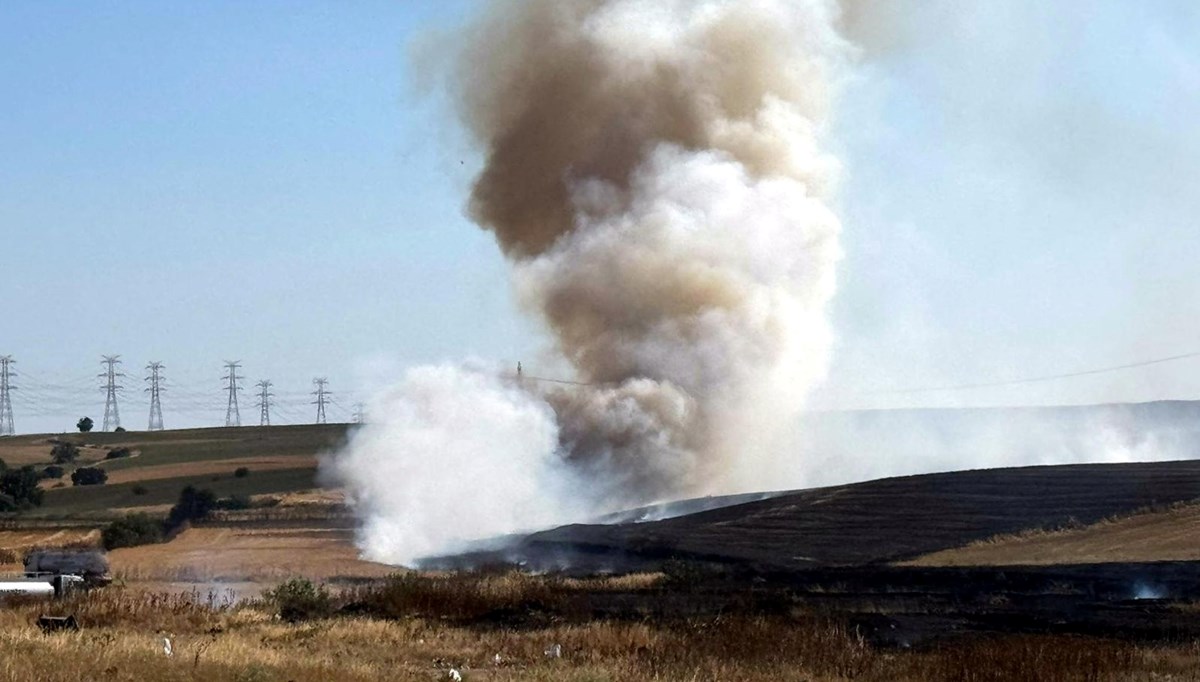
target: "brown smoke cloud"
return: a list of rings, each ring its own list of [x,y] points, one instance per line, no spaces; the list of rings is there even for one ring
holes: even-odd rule
[[[805,390],[822,373],[829,337],[822,310],[832,293],[838,224],[825,204],[836,175],[836,163],[819,149],[830,105],[831,75],[850,51],[833,28],[840,17],[834,3],[785,0],[529,0],[498,2],[469,33],[459,69],[462,117],[484,151],[485,165],[473,188],[468,209],[475,222],[491,232],[512,264],[522,305],[544,321],[557,349],[593,387],[543,390],[558,416],[565,457],[635,500],[753,483],[771,469],[763,459],[775,426],[800,409]]]

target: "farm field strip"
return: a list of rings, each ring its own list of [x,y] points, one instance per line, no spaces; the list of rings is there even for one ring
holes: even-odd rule
[[[1163,511],[1147,511],[1123,518],[1108,520],[1080,528],[1046,531],[1033,531],[998,537],[925,555],[900,564],[914,566],[960,566],[1043,565],[1158,561],[1200,561],[1200,504],[1191,504]]]
[[[300,575],[316,580],[381,577],[396,572],[396,568],[361,560],[353,541],[353,532],[345,529],[317,527],[278,529],[253,529],[204,526],[190,528],[168,543],[119,549],[109,553],[115,575],[139,582],[221,581],[270,582]]]
[[[107,485],[112,485],[131,482],[139,482],[217,474],[232,474],[237,468],[246,467],[252,472],[285,469],[291,469],[317,466],[317,457],[310,455],[290,456],[284,455],[240,458],[216,460],[201,460],[192,462],[165,464],[116,469],[106,466],[105,469],[109,472]]]

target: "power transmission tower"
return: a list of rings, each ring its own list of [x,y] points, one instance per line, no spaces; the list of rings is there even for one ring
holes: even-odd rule
[[[328,399],[331,394],[327,389],[328,380],[325,378],[314,378],[313,383],[317,388],[311,393],[317,398],[311,403],[317,406],[316,424],[326,424],[326,404]]]
[[[237,374],[237,370],[241,368],[240,361],[225,361],[225,367],[228,373],[223,379],[227,382],[228,400],[226,423],[226,427],[240,427],[241,425],[237,394],[241,389],[239,382],[243,377]]]
[[[105,385],[100,388],[106,392],[106,398],[103,431],[108,431],[121,427],[117,396],[124,388],[116,382],[125,375],[117,370],[117,366],[122,364],[119,354],[110,356],[102,356],[102,363],[107,369],[99,377],[105,379]]]
[[[161,362],[155,361],[145,367],[152,374],[144,379],[150,383],[150,387],[143,390],[151,395],[148,431],[160,431],[164,429],[160,398],[160,393],[165,390],[160,386],[163,380],[162,371],[165,365]]]
[[[269,391],[273,385],[270,380],[262,380],[255,385],[259,388],[260,426],[271,426],[270,414],[271,400],[275,395]]]
[[[11,385],[11,377],[16,374],[10,367],[17,362],[10,356],[0,356],[0,437],[15,435],[11,395],[11,391],[18,387]]]

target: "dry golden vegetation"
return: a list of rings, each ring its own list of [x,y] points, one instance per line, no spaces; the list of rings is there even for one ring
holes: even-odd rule
[[[1195,646],[1145,647],[1107,640],[1024,636],[964,640],[921,651],[882,651],[873,649],[842,626],[801,612],[771,616],[735,613],[692,619],[596,619],[523,626],[494,621],[494,614],[570,599],[589,590],[641,589],[652,599],[658,578],[642,575],[614,584],[603,579],[575,581],[509,574],[473,576],[406,576],[330,598],[340,612],[291,624],[278,619],[276,602],[233,603],[222,593],[154,594],[119,588],[90,592],[60,603],[14,605],[0,611],[0,678],[4,680],[203,680],[207,681],[446,680],[453,667],[467,680],[599,681],[690,680],[823,682],[836,680],[997,682],[1051,680],[1067,682],[1197,680],[1200,651]],[[45,609],[79,618],[81,631],[42,634],[33,622]],[[171,640],[172,655],[165,654],[163,637]]]
[[[383,577],[395,569],[359,559],[351,531],[337,528],[307,527],[201,527],[189,528],[169,542],[115,550],[108,555],[115,574],[128,580],[156,582],[189,582],[230,581],[275,582],[291,576],[302,575],[316,579]]]
[[[95,546],[99,542],[100,533],[97,529],[83,528],[52,528],[43,530],[33,529],[0,531],[0,572],[23,571],[23,559],[30,550],[36,548],[85,547]]]
[[[109,474],[107,483],[111,485],[130,482],[137,482],[230,473],[239,467],[247,467],[254,471],[265,471],[283,469],[290,469],[307,466],[316,468],[318,459],[314,456],[284,456],[271,457],[252,457],[177,463],[112,470]],[[112,462],[120,460],[108,460]]]
[[[1120,562],[1173,561],[1200,561],[1200,504],[1173,504],[1164,508],[1143,510],[1133,514],[1110,518],[1095,524],[1052,530],[1031,530],[1019,533],[998,536],[962,547],[935,552],[904,563],[913,566],[1043,565]]]

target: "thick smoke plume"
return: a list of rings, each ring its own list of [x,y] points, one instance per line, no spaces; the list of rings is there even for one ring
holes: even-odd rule
[[[831,339],[824,308],[834,293],[839,224],[828,204],[838,166],[821,148],[834,74],[848,50],[835,31],[836,4],[813,0],[528,0],[498,2],[466,36],[458,80],[463,119],[484,153],[484,165],[468,202],[472,219],[492,233],[512,268],[513,285],[523,309],[543,321],[556,351],[574,368],[579,386],[491,379],[474,370],[420,369],[375,411],[384,421],[365,428],[331,466],[366,519],[363,544],[371,558],[402,563],[465,540],[561,519],[566,498],[594,511],[675,497],[787,485],[798,469],[778,441],[802,407],[806,392],[823,375]],[[381,466],[399,474],[381,483]]]

